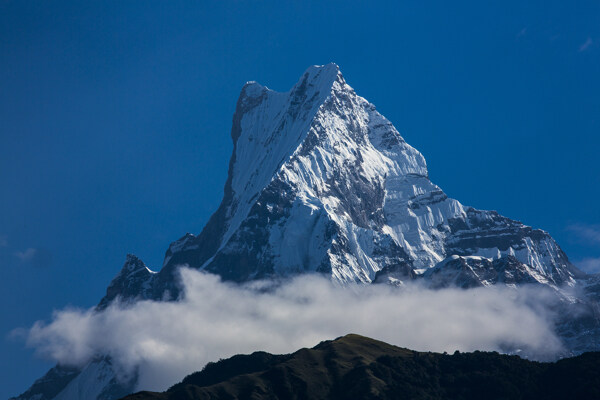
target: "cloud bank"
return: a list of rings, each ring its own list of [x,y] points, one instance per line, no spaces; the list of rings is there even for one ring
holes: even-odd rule
[[[264,291],[266,283],[255,283],[243,286],[221,282],[218,277],[183,268],[181,274],[186,294],[183,300],[175,302],[142,301],[129,305],[114,304],[104,311],[67,309],[55,312],[50,323],[37,322],[27,333],[27,343],[40,354],[63,364],[83,365],[98,354],[111,356],[119,373],[125,375],[138,368],[140,390],[164,390],[190,373],[201,369],[206,363],[237,354],[263,350],[275,353],[291,352],[301,347],[311,347],[323,340],[335,338],[352,332],[372,337],[400,346],[423,351],[459,351],[520,349],[543,358],[561,351],[560,342],[553,333],[551,316],[544,311],[549,300],[545,292],[527,289],[487,288],[464,290],[456,289],[430,290],[413,286],[398,289],[382,285],[339,287],[322,277],[311,275],[301,276]]]

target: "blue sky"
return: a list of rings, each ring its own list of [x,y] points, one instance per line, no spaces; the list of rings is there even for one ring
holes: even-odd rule
[[[231,149],[230,124],[237,97],[244,82],[252,79],[281,92],[290,89],[308,65],[336,62],[350,85],[375,105],[427,159],[432,180],[464,204],[490,209],[551,233],[573,261],[590,270],[600,269],[600,183],[597,151],[600,138],[600,1],[535,1],[461,2],[266,2],[89,2],[1,1],[0,6],[0,300],[3,309],[0,330],[0,399],[19,393],[50,367],[8,334],[16,327],[26,327],[65,306],[89,307],[97,303],[129,252],[138,255],[151,267],[159,267],[168,244],[187,232],[198,233],[220,201]]]

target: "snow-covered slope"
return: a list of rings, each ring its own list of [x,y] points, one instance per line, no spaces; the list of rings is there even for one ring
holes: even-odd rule
[[[128,302],[143,299],[167,300],[177,298],[179,289],[174,273],[179,266],[183,265],[217,274],[226,280],[238,282],[310,272],[327,273],[335,282],[386,283],[400,286],[409,280],[419,279],[431,287],[539,284],[560,292],[565,287],[585,287],[590,294],[584,299],[569,299],[591,309],[584,320],[565,319],[560,328],[567,345],[575,351],[599,348],[600,329],[598,304],[585,300],[597,296],[598,281],[578,271],[548,233],[502,216],[494,211],[477,210],[449,197],[429,179],[425,158],[406,142],[390,122],[349,86],[335,64],[309,67],[290,91],[281,94],[251,81],[243,87],[236,107],[231,134],[234,146],[222,203],[198,236],[187,234],[169,246],[161,271],[154,273],[134,256],[129,256],[98,306],[99,311],[118,298]],[[121,389],[111,378],[110,360],[100,358],[80,371],[72,371],[55,385],[51,396],[28,391],[18,399],[67,399],[100,398],[97,393],[115,393]],[[95,393],[81,392],[89,385]]]
[[[81,369],[77,368],[58,366],[54,367],[43,377],[39,379],[23,394],[10,400],[108,400],[118,399],[133,392],[136,388],[137,376],[132,376],[127,379],[118,378],[110,359],[106,357],[98,357]]]
[[[117,378],[110,359],[106,357],[101,357],[91,362],[85,367],[81,371],[54,399],[59,400],[86,399],[107,400],[118,399],[134,391],[137,378],[134,376],[124,382]]]

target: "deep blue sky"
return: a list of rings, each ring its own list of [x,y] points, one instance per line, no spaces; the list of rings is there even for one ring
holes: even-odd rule
[[[490,2],[362,2],[218,2],[92,2],[0,1],[0,303],[3,307],[0,334],[0,399],[19,393],[51,365],[38,359],[18,341],[5,338],[12,329],[50,318],[52,310],[69,306],[88,307],[97,303],[129,252],[139,255],[150,267],[159,267],[168,244],[187,232],[198,233],[220,201],[231,149],[230,124],[239,91],[245,81],[256,80],[276,90],[287,91],[309,65],[336,62],[350,85],[375,105],[427,159],[432,180],[464,204],[492,210],[550,232],[573,260],[589,268],[600,265],[600,185],[598,155],[600,140],[600,1],[504,1]]]

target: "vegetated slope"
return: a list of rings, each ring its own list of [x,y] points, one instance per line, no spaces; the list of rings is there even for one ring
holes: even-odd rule
[[[593,352],[552,363],[541,363],[492,352],[456,353],[452,355],[411,351],[359,335],[351,334],[332,341],[323,342],[311,349],[302,349],[290,355],[273,355],[259,351],[250,355],[238,355],[226,360],[208,364],[202,371],[190,375],[164,393],[142,392],[127,396],[125,400],[250,399],[596,399],[600,398],[600,352]]]

